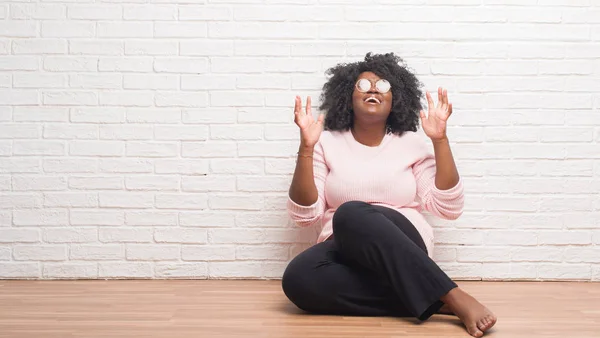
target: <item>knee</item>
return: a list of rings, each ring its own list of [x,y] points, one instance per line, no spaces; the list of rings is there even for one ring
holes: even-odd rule
[[[355,222],[365,210],[370,207],[370,204],[360,201],[350,201],[344,203],[337,208],[333,216],[332,223],[334,233],[334,237],[336,232],[343,231],[359,222]]]
[[[303,267],[297,256],[287,266],[283,274],[281,283],[282,289],[286,297],[295,305],[302,310],[309,311],[304,305],[303,299],[310,297],[307,293],[309,289],[304,281],[304,277],[308,271],[304,271]]]

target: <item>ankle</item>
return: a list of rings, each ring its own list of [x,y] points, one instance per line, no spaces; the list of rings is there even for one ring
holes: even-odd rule
[[[440,300],[447,305],[452,308],[457,304],[460,297],[461,291],[458,287],[454,287],[456,288],[451,289],[448,293],[441,297]]]

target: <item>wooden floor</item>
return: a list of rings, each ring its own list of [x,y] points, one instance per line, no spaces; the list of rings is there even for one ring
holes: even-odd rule
[[[270,337],[277,338],[296,337],[300,338],[319,337],[468,337],[457,319],[446,316],[436,316],[424,323],[402,318],[367,318],[306,315],[289,303],[283,294],[278,281],[211,281],[155,280],[151,281],[0,281],[0,337],[52,338],[57,337],[195,337]],[[534,283],[460,282],[460,286],[490,307],[500,317],[496,327],[487,337],[520,337],[571,338],[600,337],[600,283]]]

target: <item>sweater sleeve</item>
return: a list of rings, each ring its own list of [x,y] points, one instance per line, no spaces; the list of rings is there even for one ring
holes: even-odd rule
[[[416,179],[417,191],[417,197],[420,199],[421,207],[432,214],[441,218],[450,220],[454,220],[462,215],[464,206],[464,189],[462,179],[459,175],[459,180],[455,186],[446,190],[440,190],[435,185],[436,165],[434,155],[427,151],[424,156],[414,163],[413,168],[413,173]]]
[[[326,202],[324,193],[326,176],[327,177],[329,170],[325,162],[323,148],[321,142],[318,142],[315,146],[313,154],[313,169],[314,179],[318,194],[318,198],[316,202],[309,206],[305,206],[297,204],[288,196],[287,206],[287,210],[290,217],[298,226],[303,227],[312,226],[320,220],[326,209]]]

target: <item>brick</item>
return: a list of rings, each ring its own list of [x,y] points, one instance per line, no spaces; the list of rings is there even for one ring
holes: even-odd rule
[[[177,228],[170,227],[165,229],[158,229],[155,231],[154,238],[157,243],[183,243],[187,244],[196,243],[206,243],[208,240],[207,230],[203,229]]]
[[[264,95],[259,92],[233,92],[222,91],[218,92],[211,92],[210,99],[211,105],[216,106],[233,106],[250,107],[263,106],[265,101]]]
[[[69,177],[69,189],[80,190],[119,190],[124,188],[124,182],[123,178],[119,177],[110,177],[96,176],[92,177]]]
[[[466,247],[462,248],[458,248],[456,262],[505,262],[510,260],[510,258],[507,254],[509,252],[507,248],[497,247]]]
[[[0,101],[4,104],[16,106],[39,105],[40,101],[40,97],[38,92],[31,90],[0,90]]]
[[[203,74],[198,75],[182,75],[181,82],[181,86],[182,90],[234,90],[236,87],[236,77],[231,75],[223,75]],[[217,110],[226,110],[223,108],[214,108],[210,111]]]
[[[68,16],[70,19],[85,20],[120,20],[122,15],[121,9],[119,6],[109,5],[94,5],[87,4],[83,5],[68,5]]]
[[[592,243],[592,234],[588,231],[584,231],[571,230],[567,231],[540,231],[537,236],[539,244],[544,245],[587,245]]]
[[[25,229],[9,228],[0,228],[0,243],[36,243],[40,241],[40,233],[39,229],[29,228]]]
[[[153,31],[153,24],[150,22],[127,22],[114,21],[110,22],[98,22],[97,36],[101,38],[152,38],[154,34]]]
[[[125,144],[120,141],[100,141],[77,140],[69,142],[69,154],[79,156],[122,156],[124,153]]]
[[[175,191],[179,189],[180,183],[180,178],[172,176],[158,176],[149,176],[127,177],[125,180],[125,186],[127,190],[154,191]]]
[[[13,142],[13,155],[49,155],[47,156],[55,155],[65,155],[66,146],[64,142],[60,141],[49,141],[45,140],[41,141],[30,141],[21,140]]]
[[[209,262],[209,278],[247,278],[250,276],[262,276],[262,267],[261,263],[257,262],[249,261],[244,261],[240,262]]]
[[[22,138],[27,139],[40,138],[42,134],[40,126],[35,124],[24,124],[20,123],[16,124],[7,123],[3,123],[0,127],[0,138],[5,139],[18,139]]]
[[[11,252],[11,248],[7,246],[8,247],[4,247],[0,246],[0,261],[7,261],[11,260],[11,256],[12,256]]]
[[[124,215],[123,211],[114,210],[80,209],[73,209],[70,213],[70,224],[78,226],[116,226],[124,224]]]
[[[150,263],[134,262],[99,262],[99,272],[98,276],[102,278],[114,278],[118,279],[125,278],[142,278],[146,279],[153,276],[152,266]]]
[[[270,108],[244,108],[238,112],[238,123],[288,123],[293,121],[293,112],[288,109]]]
[[[10,279],[17,278],[40,278],[40,270],[39,263],[27,263],[19,262],[15,263],[11,262],[0,262],[0,278],[6,278]]]
[[[92,39],[88,40],[82,39],[75,40],[69,40],[69,54],[76,55],[98,55],[102,56],[109,55],[123,55],[124,51],[124,46],[122,41],[116,40],[106,40]]]
[[[45,4],[41,3],[31,4],[26,4],[16,3],[10,5],[11,17],[12,19],[25,20],[43,20],[66,19],[66,7],[61,4]]]
[[[125,74],[124,77],[123,88],[128,89],[144,89],[151,90],[149,89],[166,90],[174,90],[178,89],[179,85],[179,79],[176,75],[150,74]]]
[[[484,237],[482,232],[476,232],[464,230],[439,230],[436,234],[436,243],[441,244],[447,244],[470,245],[478,245],[483,244]]]
[[[289,246],[285,245],[241,245],[236,247],[235,255],[237,260],[279,260],[286,261],[288,258],[289,250]]]
[[[206,175],[209,171],[209,160],[179,160],[161,159],[155,161],[155,165],[154,169],[156,174],[171,174],[194,175]]]
[[[97,194],[93,193],[77,193],[70,192],[68,193],[44,193],[44,206],[52,208],[63,207],[71,208],[80,207],[98,207],[98,198]]]
[[[68,120],[69,112],[68,108],[54,107],[27,107],[15,107],[13,113],[13,118],[15,122],[65,122]],[[33,127],[36,129],[38,127]]]
[[[0,173],[39,173],[41,168],[39,159],[32,159],[18,158],[4,159],[0,158]]]
[[[142,91],[132,91],[106,92],[101,92],[99,96],[99,104],[103,106],[136,107],[148,107],[153,105],[154,100],[154,96],[152,92]]]
[[[154,130],[154,135],[157,140],[175,140],[196,141],[200,141],[208,139],[208,126],[156,126]]]
[[[206,279],[208,274],[208,267],[207,263],[157,263],[155,269],[157,278],[163,278],[170,279],[174,278],[197,279]]]
[[[184,58],[180,57],[176,58],[171,58],[157,57],[154,62],[154,71],[161,73],[192,73],[194,74],[207,72],[208,68],[208,58]]]
[[[185,123],[201,123],[222,124],[235,123],[237,120],[237,110],[234,108],[210,108],[188,109],[187,108],[183,110],[182,117],[182,121]]]
[[[124,259],[125,255],[124,248],[120,245],[109,245],[105,244],[103,245],[71,245],[70,250],[70,260],[88,260],[92,261],[111,260],[120,260]]]
[[[264,199],[260,196],[254,196],[238,194],[233,195],[231,194],[221,194],[210,196],[209,201],[209,205],[211,209],[220,210],[218,209],[227,210],[261,210],[264,204]]]
[[[113,208],[151,208],[154,203],[154,197],[150,194],[134,192],[100,192],[99,197],[100,207]]]
[[[211,73],[223,73],[228,74],[251,73],[261,73],[264,71],[266,63],[264,58],[252,57],[211,57],[210,69]]]
[[[208,37],[224,39],[227,38],[251,38],[274,39],[312,39],[318,37],[318,26],[313,24],[285,22],[252,22],[248,23],[242,22],[218,22],[218,23],[208,23]]]
[[[263,160],[259,159],[211,159],[210,162],[210,169],[212,173],[223,174],[262,174],[265,166]]]
[[[275,191],[283,192],[288,190],[290,186],[291,182],[291,178],[286,177],[270,176],[260,177],[262,176],[237,176],[237,190],[241,192],[277,192]]]
[[[152,58],[148,57],[101,57],[98,62],[98,67],[97,65],[99,71],[118,72],[152,72],[153,68],[153,62]]]
[[[153,230],[150,228],[124,228],[121,227],[117,228],[104,228],[98,230],[100,242],[109,243],[148,243],[153,241]]]
[[[123,81],[121,75],[111,74],[77,74],[75,75],[71,75],[69,79],[70,86],[73,88],[90,89],[121,89]]]
[[[12,191],[55,191],[66,190],[67,186],[67,178],[60,176],[34,176],[30,175],[22,176],[13,175],[12,180]]]
[[[258,140],[262,139],[263,135],[263,126],[253,126],[249,125],[237,126],[229,126],[231,125],[223,126],[217,125],[215,126],[211,126],[211,139],[218,140]]]
[[[44,58],[43,63],[43,69],[47,71],[56,72],[94,72],[98,70],[98,58],[94,57],[82,56],[49,56]]]
[[[140,260],[155,261],[176,260],[180,258],[180,247],[175,245],[168,245],[156,244],[152,245],[146,244],[128,244],[126,251],[127,259],[130,260]]]
[[[96,34],[96,26],[94,22],[74,21],[60,21],[47,21],[41,22],[41,37],[46,38],[93,38]]]
[[[67,250],[66,246],[56,245],[37,245],[33,246],[29,245],[18,245],[13,247],[13,254],[14,260],[19,261],[62,261],[67,259]]]
[[[177,225],[177,213],[173,212],[155,211],[127,211],[125,217],[125,221],[127,225],[142,226],[173,226]]]
[[[126,154],[127,156],[144,157],[156,158],[157,157],[173,157],[177,156],[179,152],[179,148],[177,143],[171,142],[149,142],[127,141]]]
[[[72,106],[92,106],[98,104],[98,98],[97,93],[89,91],[47,91],[43,93],[43,101],[44,105]]]
[[[168,194],[156,194],[156,202],[155,207],[161,209],[200,209],[200,210],[208,208],[208,197],[203,194],[174,194],[176,193]]]
[[[137,125],[100,125],[99,135],[100,139],[113,140],[149,140],[153,138],[153,129],[151,126]]]
[[[269,141],[269,142],[253,142],[246,142],[238,144],[238,155],[241,157],[285,157],[293,155],[297,152],[297,146],[296,142]]]
[[[144,55],[148,56],[153,55],[157,56],[170,55],[177,55],[179,50],[178,42],[174,41],[137,40],[127,39],[124,46],[124,55]],[[182,53],[181,55],[187,55]]]
[[[12,48],[13,54],[31,55],[42,54],[67,54],[67,41],[63,40],[55,39],[28,39],[26,40],[17,40],[13,41]]]
[[[123,18],[126,20],[141,20],[139,21],[148,20],[177,20],[178,16],[178,8],[174,5],[126,5],[123,9]]]
[[[0,195],[0,209],[11,209],[15,208],[22,209],[29,209],[40,208],[42,205],[42,198],[39,194],[29,193],[4,193]]]
[[[192,177],[183,177],[181,184],[181,190],[188,192],[231,192],[236,190],[236,182],[235,177],[231,176],[211,175],[206,176]]]
[[[195,157],[193,158],[202,157],[206,158],[215,157],[235,157],[237,153],[237,146],[235,143],[228,141],[209,141],[205,142],[186,142],[182,143],[182,157]]]
[[[180,41],[180,54],[183,56],[208,56],[212,57],[217,56],[228,56],[233,55],[234,51],[234,43],[231,41],[207,40],[193,40],[189,41]]]
[[[197,93],[175,92],[157,92],[156,94],[155,103],[157,107],[204,107],[208,105],[208,95],[205,93]]]
[[[38,31],[36,22],[32,20],[30,21],[3,20],[0,24],[0,37],[23,38],[33,38],[37,36]]]
[[[48,124],[44,126],[43,136],[47,139],[98,139],[98,127],[93,125],[80,125],[70,124],[50,125]]]
[[[231,261],[235,260],[236,256],[236,247],[231,245],[186,245],[182,247],[182,259],[185,261]]]
[[[98,239],[98,231],[93,228],[76,228],[70,227],[68,228],[48,228],[43,230],[43,241],[49,243],[85,243],[96,242]]]
[[[591,266],[588,264],[576,264],[554,263],[552,264],[539,264],[537,267],[538,274],[538,278],[548,280],[589,280],[591,277]]]
[[[171,124],[178,123],[182,120],[181,116],[181,112],[179,108],[128,108],[126,114],[127,118],[127,122],[132,123],[152,123]]]
[[[202,38],[207,37],[207,24],[200,22],[157,22],[154,26],[154,36],[157,38]]]
[[[67,209],[45,209],[41,210],[13,210],[13,224],[16,226],[64,226],[69,224],[68,219],[69,217]]]
[[[483,239],[484,244],[489,245],[521,245],[525,246],[538,244],[538,234],[532,231],[512,230],[494,230],[492,231],[488,231]]]
[[[43,277],[48,278],[60,278],[58,279],[67,278],[96,278],[98,275],[98,270],[97,263],[79,263],[66,262],[62,263],[48,263],[44,264],[43,269]]]
[[[153,169],[153,161],[146,159],[102,159],[100,162],[100,169],[102,172],[113,173],[151,173]]]
[[[275,228],[286,227],[288,220],[288,216],[286,213],[262,212],[240,212],[236,214],[235,219],[235,223],[237,227],[244,228]]]
[[[233,227],[235,223],[234,219],[234,215],[228,212],[218,213],[220,212],[188,212],[186,211],[179,214],[179,223],[181,226],[202,227],[210,228]]]

